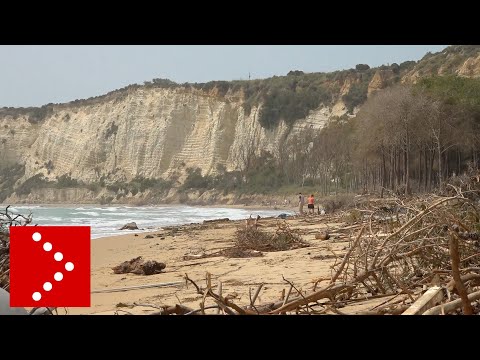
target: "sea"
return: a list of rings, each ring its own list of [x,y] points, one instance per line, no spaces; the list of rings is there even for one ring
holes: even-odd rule
[[[232,220],[246,219],[250,216],[275,217],[281,214],[294,215],[293,211],[279,208],[278,210],[268,209],[260,209],[256,210],[237,208],[178,206],[141,206],[137,207],[129,206],[90,206],[86,205],[78,206],[59,206],[19,205],[10,207],[9,211],[24,215],[32,214],[32,223],[41,226],[90,226],[92,239],[129,233],[138,233],[158,230],[162,227],[195,223],[201,223],[205,220],[211,220],[225,218]],[[135,221],[140,230],[119,230],[124,224]]]

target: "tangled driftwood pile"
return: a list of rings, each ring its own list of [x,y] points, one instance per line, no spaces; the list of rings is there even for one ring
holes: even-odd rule
[[[0,287],[8,291],[10,282],[9,277],[10,266],[9,255],[10,244],[9,237],[9,226],[23,226],[32,223],[32,215],[25,216],[18,214],[12,213],[9,209],[10,206],[7,206],[5,210],[0,211]]]
[[[9,238],[7,234],[0,232],[0,287],[8,291],[9,291],[9,271],[10,267],[9,256]]]
[[[270,252],[271,251],[282,251],[295,249],[309,246],[309,244],[303,241],[298,231],[290,228],[287,223],[278,222],[276,231],[273,233],[266,232],[256,228],[252,227],[241,228],[236,231],[235,238],[235,248],[242,250],[250,250]]]
[[[298,230],[293,230],[285,223],[277,222],[275,232],[264,231],[254,226],[238,227],[235,233],[234,246],[208,254],[204,252],[197,255],[185,255],[183,259],[187,260],[216,257],[221,256],[229,258],[239,258],[262,257],[264,252],[282,251],[296,249],[311,246],[302,239]]]
[[[131,273],[139,275],[148,275],[159,274],[167,265],[164,263],[148,260],[150,261],[144,261],[140,255],[139,257],[131,259],[130,261],[126,261],[112,268],[115,274],[122,274]]]
[[[480,314],[480,204],[457,189],[457,195],[448,197],[433,196],[405,201],[397,200],[395,206],[370,205],[358,210],[364,215],[350,228],[353,234],[346,254],[334,262],[330,278],[318,279],[309,293],[301,290],[288,280],[284,279],[289,288],[278,302],[255,305],[255,301],[263,288],[261,283],[254,295],[250,294],[250,304],[238,305],[230,298],[221,296],[222,283],[214,290],[210,276],[207,272],[206,287],[202,288],[186,275],[185,280],[194,286],[203,299],[198,309],[190,309],[179,305],[162,309],[156,314],[202,314],[207,309],[215,308],[225,314],[322,314],[326,313],[343,314],[348,307],[376,300],[376,305],[355,313],[363,314]],[[256,235],[253,245],[265,252],[265,247],[261,245],[267,239]],[[239,236],[236,243],[251,244],[252,238],[245,239]],[[207,298],[213,301],[214,305],[206,305]],[[251,228],[240,234],[246,237]],[[377,302],[384,297],[384,302]]]

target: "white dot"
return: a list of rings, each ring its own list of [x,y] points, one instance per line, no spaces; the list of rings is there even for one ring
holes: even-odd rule
[[[74,264],[71,262],[67,262],[65,265],[65,269],[68,271],[72,271],[74,268]]]
[[[48,252],[49,251],[53,250],[52,249],[52,244],[48,242],[47,242],[43,245],[43,249]]]
[[[57,281],[61,281],[63,278],[63,274],[60,272],[58,272],[54,274],[54,279]]]
[[[54,254],[54,259],[57,261],[61,261],[63,258],[63,254],[60,252],[58,252]]]
[[[32,235],[32,239],[37,242],[41,240],[41,234],[37,232],[36,232]]]
[[[33,300],[35,301],[39,301],[41,298],[41,294],[38,292],[34,292],[32,296]]]
[[[50,291],[52,288],[52,284],[49,282],[45,282],[43,285],[43,289],[46,291]]]

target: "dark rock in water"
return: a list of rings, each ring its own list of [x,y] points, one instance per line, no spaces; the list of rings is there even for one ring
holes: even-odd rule
[[[283,213],[281,214],[280,214],[276,217],[278,218],[285,219],[290,216],[290,215]]]
[[[145,239],[150,239],[155,237],[151,235],[147,235],[146,234]]]
[[[125,224],[122,228],[118,229],[121,230],[126,230],[124,229],[131,230],[138,230],[138,227],[136,223],[134,222],[133,222]]]

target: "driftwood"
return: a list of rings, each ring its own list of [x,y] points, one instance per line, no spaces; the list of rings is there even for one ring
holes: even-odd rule
[[[228,218],[222,218],[220,219],[208,220],[204,220],[203,222],[204,224],[215,223],[228,222],[231,220]]]
[[[444,297],[443,289],[439,286],[435,286],[431,288],[424,294],[412,305],[401,315],[420,315],[424,313],[424,312],[442,301]]]
[[[451,312],[460,308],[464,306],[463,301],[462,299],[458,299],[453,301],[445,304],[439,305],[432,308],[423,313],[423,315],[438,315],[442,313],[442,312],[447,313]],[[480,291],[478,291],[468,295],[468,302],[470,303],[477,300],[480,300]]]
[[[10,205],[5,208],[5,210],[0,212],[0,288],[9,291],[10,279],[10,241],[9,228],[12,226],[26,226],[32,223],[32,213],[26,216],[9,211]]]
[[[330,234],[328,232],[325,231],[315,234],[315,239],[324,240],[328,240],[330,238]]]
[[[149,260],[145,262],[141,256],[127,261],[126,261],[112,268],[115,274],[122,274],[131,273],[139,275],[148,275],[159,274],[167,265],[164,263]]]
[[[292,230],[288,224],[285,222],[277,222],[276,229],[274,233],[263,231],[255,227],[246,226],[248,227],[238,229],[235,234],[235,248],[245,250],[252,250],[268,252],[275,251],[284,251],[311,246],[303,240],[298,231]]]
[[[172,287],[177,287],[185,283],[181,281],[180,282],[176,281],[178,282],[169,282],[163,283],[149,284],[133,286],[119,288],[99,289],[91,291],[91,294],[98,293],[105,293],[120,292],[134,290],[150,288]]]
[[[459,268],[460,258],[458,248],[458,240],[456,236],[455,232],[450,231],[450,238],[449,245],[450,249],[451,263],[453,278],[455,282],[455,286],[461,298],[463,305],[463,311],[465,315],[469,315],[473,314],[473,309],[468,299],[467,291],[465,287],[461,278]]]
[[[241,306],[211,289],[211,275],[207,276],[207,288],[203,289],[187,276],[187,281],[195,285],[203,299],[200,313],[204,313],[208,306],[205,301],[210,299],[227,314],[277,314],[300,313],[320,314],[324,313],[345,314],[341,307],[357,304],[377,298],[386,297],[385,301],[357,314],[424,314],[446,312],[462,307],[464,314],[479,312],[480,305],[470,303],[479,300],[478,289],[480,282],[480,234],[477,230],[480,219],[480,206],[461,194],[445,197],[432,196],[419,199],[398,200],[396,205],[369,204],[359,212],[370,214],[361,218],[357,224],[341,229],[334,229],[334,233],[353,236],[352,232],[358,230],[350,247],[342,258],[335,254],[338,259],[332,266],[331,278],[322,278],[330,283],[320,289],[316,289],[317,281],[311,293],[302,292],[291,282],[285,279],[290,288],[283,289],[281,301],[264,304],[256,304],[256,298],[249,289],[250,304]],[[264,233],[254,228],[244,228],[242,233],[237,232],[236,245],[255,244],[260,251],[265,251],[264,244],[273,240]],[[394,209],[393,226],[385,232],[384,223],[386,216],[377,215],[386,213],[388,209]],[[463,297],[463,307],[460,299],[456,299],[457,293]],[[283,232],[295,232],[283,226]],[[447,299],[448,303],[437,305]],[[296,296],[291,296],[293,290]]]

